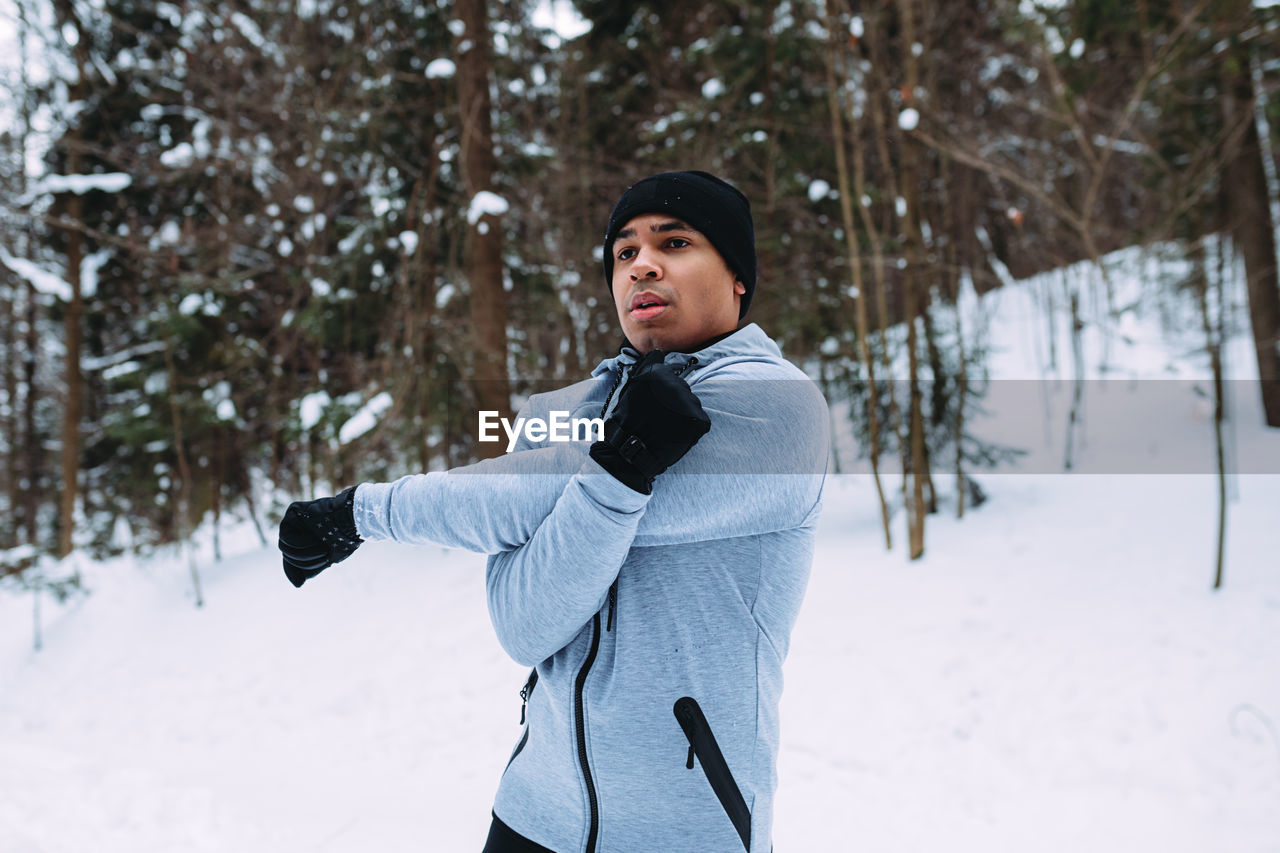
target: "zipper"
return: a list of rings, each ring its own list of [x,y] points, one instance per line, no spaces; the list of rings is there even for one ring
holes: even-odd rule
[[[529,678],[519,694],[522,700],[520,724],[525,727],[523,734],[507,763],[504,773],[526,746],[529,738],[530,726],[526,726],[526,706],[538,679],[538,674],[536,668],[531,671]]]
[[[526,683],[519,693],[522,701],[520,722],[523,726],[526,721],[526,707],[535,686],[538,680],[538,674],[536,668],[531,671]]]
[[[599,826],[599,803],[588,756],[585,736],[584,699],[585,681],[599,651],[601,622],[600,613],[593,616],[591,644],[586,658],[576,677],[574,699],[578,758],[587,790],[589,810],[589,828],[585,853],[595,853]],[[609,613],[605,628],[610,632],[614,629],[617,600],[617,579],[615,578],[609,589]],[[608,392],[599,417],[605,417],[612,399],[628,372],[624,367]],[[697,365],[697,358],[693,357],[676,375],[682,375]]]
[[[705,774],[713,790],[737,832],[746,850],[750,851],[751,813],[719,747],[710,726],[697,702],[692,697],[683,697],[675,702],[673,711],[689,742],[689,750],[686,762],[686,769],[693,769],[695,756],[702,765]]]
[[[606,631],[613,632],[617,599],[617,577],[610,586],[608,599],[609,605],[609,614],[606,626]],[[599,417],[604,418],[613,397],[627,372],[625,368],[620,368],[618,376],[607,395]]]
[[[589,809],[589,829],[586,847],[584,853],[595,853],[598,832],[599,814],[599,804],[588,757],[585,736],[584,703],[584,690],[586,678],[593,664],[599,650],[601,621],[600,614],[596,613],[593,618],[591,644],[586,658],[576,678],[574,702],[576,722],[577,748],[579,761],[586,785]]]
[[[693,369],[698,363],[698,358],[694,356],[680,368],[675,372],[677,376],[682,377]]]

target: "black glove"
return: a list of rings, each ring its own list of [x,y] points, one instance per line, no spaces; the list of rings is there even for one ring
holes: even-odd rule
[[[589,454],[614,477],[638,492],[651,494],[653,480],[687,453],[710,428],[710,420],[687,383],[662,361],[665,355],[661,350],[650,350],[633,368],[612,415],[605,421],[605,441],[593,443]]]
[[[326,568],[345,559],[352,554],[363,540],[358,534],[353,515],[353,504],[356,487],[350,487],[335,497],[291,503],[280,524],[278,545],[283,555],[283,567],[288,580],[296,587],[301,587],[305,581],[316,576]]]

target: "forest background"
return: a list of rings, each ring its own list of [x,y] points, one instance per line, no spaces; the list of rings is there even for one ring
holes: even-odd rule
[[[901,472],[909,555],[923,554],[925,518],[938,504],[931,471],[955,473],[957,512],[981,494],[965,477],[1008,456],[965,429],[984,392],[985,341],[960,310],[964,293],[984,294],[1034,274],[1085,262],[1089,275],[1064,279],[1044,310],[1070,316],[1073,339],[1088,329],[1118,336],[1128,310],[1112,286],[1104,256],[1125,246],[1147,246],[1170,270],[1146,297],[1168,301],[1169,335],[1198,340],[1214,369],[1217,424],[1222,420],[1222,341],[1252,335],[1264,418],[1280,428],[1280,307],[1274,219],[1280,8],[1246,0],[1079,0],[914,0],[667,3],[352,0],[6,0],[0,13],[0,513],[0,580],[63,594],[79,582],[52,562],[79,549],[98,557],[181,542],[229,512],[253,518],[264,543],[284,501],[338,486],[471,462],[477,409],[512,411],[529,392],[582,377],[620,341],[600,269],[600,243],[609,208],[628,183],[659,169],[703,168],[728,177],[752,199],[762,280],[751,314],[828,393],[875,471],[887,545],[893,538],[879,465]],[[1243,277],[1248,303],[1230,311],[1223,282]]]

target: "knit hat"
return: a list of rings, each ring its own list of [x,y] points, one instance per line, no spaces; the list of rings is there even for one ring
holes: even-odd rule
[[[746,289],[741,301],[739,319],[747,313],[755,289],[757,269],[753,226],[749,202],[745,195],[722,179],[703,171],[663,172],[644,178],[626,190],[611,213],[604,240],[603,264],[606,283],[611,289],[614,262],[613,247],[619,231],[632,219],[640,215],[658,213],[667,214],[688,224],[707,237]]]

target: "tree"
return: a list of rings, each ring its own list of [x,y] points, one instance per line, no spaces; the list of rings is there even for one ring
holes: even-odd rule
[[[508,209],[510,203],[493,192],[497,164],[494,152],[490,93],[492,70],[492,44],[486,0],[458,0],[458,13],[464,25],[458,43],[458,85],[462,132],[461,163],[464,187],[469,198],[468,223],[473,226],[466,235],[465,270],[470,292],[470,315],[475,337],[475,373],[476,400],[480,410],[499,412],[501,416],[510,417],[510,392],[507,377],[507,305],[503,279],[501,215]],[[495,456],[504,452],[500,444],[476,444],[482,455]]]
[[[1220,63],[1223,123],[1232,140],[1225,157],[1221,185],[1227,216],[1226,226],[1244,262],[1250,316],[1265,420],[1270,427],[1280,427],[1280,278],[1277,274],[1275,230],[1263,161],[1263,151],[1257,126],[1251,52],[1242,32],[1249,21],[1248,0],[1230,0],[1216,4],[1217,35],[1227,42]]]

